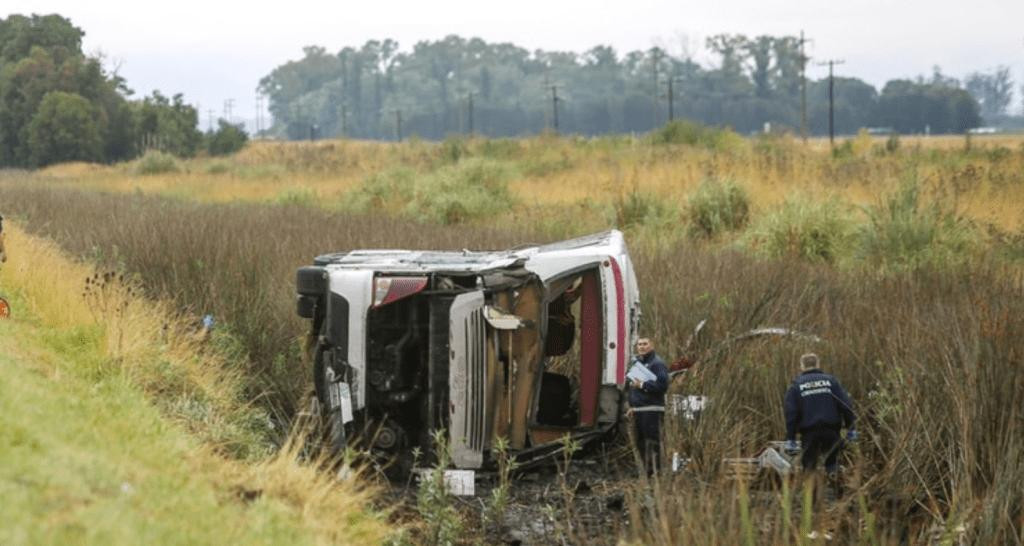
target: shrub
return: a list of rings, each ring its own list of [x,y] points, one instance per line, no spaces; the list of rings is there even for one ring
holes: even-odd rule
[[[845,207],[836,200],[816,201],[800,196],[787,200],[777,209],[759,218],[743,239],[743,244],[769,256],[776,257],[795,257],[811,261],[834,262],[848,251],[852,230],[852,224]]]
[[[512,159],[523,155],[523,146],[519,140],[506,138],[500,139],[487,139],[480,145],[479,152],[482,156],[493,159]]]
[[[216,161],[207,165],[205,172],[212,175],[217,175],[229,173],[231,170],[231,166],[227,163],[223,161]]]
[[[173,155],[156,150],[148,150],[142,157],[135,161],[135,173],[139,175],[151,175],[178,172],[181,170],[178,161]]]
[[[449,492],[445,477],[445,471],[451,461],[451,457],[445,435],[444,429],[432,432],[435,447],[436,465],[422,474],[417,494],[417,511],[425,522],[426,543],[440,545],[455,544],[463,533],[463,525],[458,511],[454,505],[454,498]]]
[[[749,219],[750,200],[745,189],[732,180],[705,179],[690,197],[687,204],[687,214],[690,234],[699,237],[713,237],[724,231],[732,231],[744,227]]]
[[[885,144],[885,151],[891,154],[896,153],[899,149],[901,144],[899,134],[893,131],[888,137]]]
[[[440,153],[442,160],[446,163],[456,163],[461,159],[468,156],[470,152],[465,138],[456,136],[445,138],[440,147]]]
[[[222,119],[218,120],[218,130],[207,135],[207,151],[212,156],[228,155],[236,152],[242,149],[248,140],[248,136],[244,129],[242,124],[232,124]]]
[[[304,187],[294,187],[283,190],[279,193],[274,201],[278,204],[289,206],[314,206],[317,200],[317,195],[312,189]]]
[[[977,234],[972,224],[952,212],[945,210],[937,202],[927,206],[921,204],[919,187],[915,180],[904,184],[881,204],[865,209],[869,221],[859,232],[859,256],[868,263],[884,269],[895,270],[914,269],[926,264],[941,265],[961,264],[972,256],[977,240]]]
[[[656,223],[668,216],[669,208],[661,197],[653,193],[634,190],[624,196],[619,195],[613,203],[614,223],[617,227],[622,228]]]
[[[503,212],[512,206],[513,199],[507,185],[508,171],[504,164],[477,158],[460,162],[456,165],[445,167],[426,177],[417,185],[412,199],[405,208],[407,214],[422,221],[432,221],[448,225]]]
[[[413,186],[416,172],[406,167],[398,167],[379,172],[366,177],[358,187],[346,193],[342,207],[347,210],[358,211],[386,210],[394,208],[411,200],[413,195]]]
[[[681,144],[723,151],[735,148],[744,144],[743,138],[731,130],[708,127],[694,122],[684,120],[671,122],[651,133],[651,139],[654,144]]]
[[[518,164],[523,175],[529,177],[543,177],[567,170],[573,167],[573,162],[565,150],[549,149],[545,150],[533,150],[524,157]]]

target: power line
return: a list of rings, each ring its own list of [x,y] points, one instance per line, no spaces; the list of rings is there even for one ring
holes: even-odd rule
[[[834,147],[834,66],[844,64],[845,60],[835,59],[831,59],[817,64],[822,67],[826,65],[829,67],[829,131],[830,147]]]

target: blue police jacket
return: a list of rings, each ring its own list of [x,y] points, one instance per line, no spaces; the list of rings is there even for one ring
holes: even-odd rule
[[[631,407],[656,406],[664,406],[665,394],[668,388],[668,370],[666,364],[655,352],[651,351],[645,355],[635,357],[635,359],[645,365],[655,375],[657,379],[644,382],[641,388],[629,388],[629,402]]]
[[[785,394],[784,408],[786,423],[786,440],[795,440],[797,431],[803,431],[821,426],[853,428],[855,417],[852,403],[848,395],[836,378],[818,369],[812,369],[802,372],[793,382]]]

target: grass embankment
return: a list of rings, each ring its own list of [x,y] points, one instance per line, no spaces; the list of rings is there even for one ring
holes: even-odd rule
[[[26,235],[7,223],[10,261],[0,268],[0,292],[13,304],[13,318],[0,321],[0,448],[0,544],[51,543],[135,544],[142,543],[233,544],[379,542],[387,535],[386,524],[368,511],[369,493],[353,482],[339,483],[297,462],[295,447],[270,456],[266,436],[260,430],[260,413],[240,397],[238,373],[214,351],[201,349],[194,331],[169,316],[166,307],[139,299],[129,285],[64,258],[52,243]]]

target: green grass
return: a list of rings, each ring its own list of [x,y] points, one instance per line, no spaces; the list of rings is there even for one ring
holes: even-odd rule
[[[98,332],[75,329],[48,332],[18,318],[0,324],[0,427],[6,440],[0,445],[0,504],[5,512],[0,525],[0,544],[66,544],[189,543],[212,544],[243,543],[312,543],[314,538],[292,522],[286,506],[270,499],[245,504],[232,491],[193,439],[168,422],[124,376],[115,373],[98,380],[82,375],[79,370],[93,370],[100,357]],[[16,299],[15,309],[23,308]]]
[[[390,534],[381,515],[371,511],[372,494],[365,486],[336,480],[317,471],[309,460],[298,460],[297,442],[273,455],[248,452],[243,460],[227,456],[240,431],[210,434],[213,430],[233,429],[231,409],[223,400],[235,396],[230,368],[214,369],[219,361],[211,356],[219,342],[214,338],[202,349],[174,340],[181,333],[167,320],[163,338],[148,316],[133,313],[134,305],[156,312],[152,302],[127,303],[110,308],[104,302],[124,300],[102,299],[88,289],[80,294],[72,280],[88,269],[59,255],[45,242],[13,230],[11,238],[23,251],[0,271],[0,291],[13,307],[13,317],[0,322],[0,462],[0,544],[315,544],[340,542],[344,536],[358,542],[378,543]],[[210,377],[205,379],[188,370],[189,358],[200,360]],[[173,405],[177,400],[202,414],[190,415]],[[144,367],[160,359],[159,372]]]

